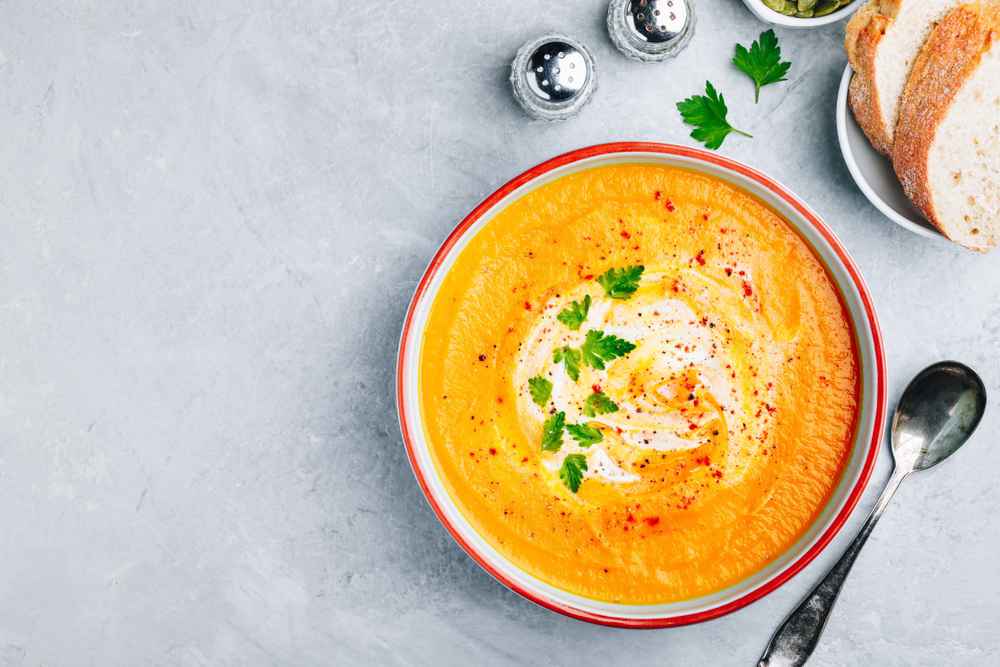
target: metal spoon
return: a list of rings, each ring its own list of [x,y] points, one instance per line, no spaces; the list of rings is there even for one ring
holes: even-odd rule
[[[959,362],[945,361],[930,366],[917,375],[906,388],[900,400],[893,420],[891,436],[894,470],[866,523],[839,561],[775,632],[759,662],[759,667],[798,667],[804,664],[817,645],[829,615],[856,558],[901,482],[913,471],[924,470],[938,464],[960,448],[970,437],[982,418],[986,404],[986,389],[976,372]]]

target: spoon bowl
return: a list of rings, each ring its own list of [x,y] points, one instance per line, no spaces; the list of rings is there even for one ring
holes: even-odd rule
[[[986,390],[981,378],[970,368],[955,361],[945,361],[931,365],[919,373],[908,385],[898,403],[892,426],[892,448],[895,465],[893,472],[863,527],[839,560],[775,632],[758,663],[758,667],[803,667],[815,648],[842,587],[858,555],[902,480],[914,471],[928,469],[946,459],[968,441],[980,422],[986,408]]]
[[[978,425],[985,411],[986,403],[986,389],[980,377],[969,367],[954,361],[943,361],[930,366],[917,375],[905,389],[899,402],[892,426],[892,449],[896,466],[902,471],[924,470],[938,464],[960,448],[966,442]]]

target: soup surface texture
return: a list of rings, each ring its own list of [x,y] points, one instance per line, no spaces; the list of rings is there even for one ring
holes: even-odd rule
[[[421,411],[432,457],[450,496],[474,528],[511,562],[549,584],[592,599],[635,605],[677,601],[716,592],[753,574],[788,549],[814,521],[838,482],[854,436],[859,374],[851,326],[831,279],[810,249],[777,214],[743,191],[710,176],[651,164],[624,164],[576,172],[544,185],[508,206],[471,238],[445,276],[430,311],[420,358]]]

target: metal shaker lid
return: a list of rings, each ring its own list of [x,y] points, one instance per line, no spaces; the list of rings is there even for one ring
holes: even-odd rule
[[[579,42],[565,35],[552,33],[527,42],[518,51],[512,63],[510,78],[514,96],[527,113],[534,118],[553,121],[566,119],[576,114],[589,100],[597,86],[595,61],[587,48]]]
[[[690,0],[611,0],[608,10],[607,23],[610,37],[617,48],[627,57],[645,62],[658,62],[677,55],[687,44],[695,30],[695,12]]]

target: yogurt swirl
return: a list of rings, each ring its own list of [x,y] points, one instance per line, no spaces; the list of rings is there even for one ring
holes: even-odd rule
[[[585,423],[602,431],[603,441],[584,448],[568,437],[559,451],[542,455],[542,465],[553,475],[568,454],[583,453],[589,462],[585,477],[616,485],[679,484],[679,472],[667,481],[650,460],[705,447],[702,469],[719,485],[738,484],[754,461],[769,446],[768,426],[774,411],[775,378],[766,376],[766,369],[779,368],[784,345],[773,345],[765,352],[759,341],[773,339],[745,271],[740,279],[725,283],[699,272],[693,265],[645,273],[639,288],[628,300],[607,298],[596,283],[587,283],[549,299],[519,351],[513,380],[518,387],[525,387],[529,378],[540,374],[552,383],[551,402],[543,408],[532,402],[526,391],[519,391],[518,411],[527,434],[537,434],[545,418],[562,410],[568,423]],[[563,346],[580,347],[590,329],[612,334],[637,345],[627,356],[608,362],[602,371],[582,364],[576,382],[553,359],[554,352]],[[557,320],[558,313],[574,300],[581,301],[588,294],[593,300],[586,319],[576,331]],[[618,411],[590,416],[584,413],[588,396],[600,391],[617,404]]]

